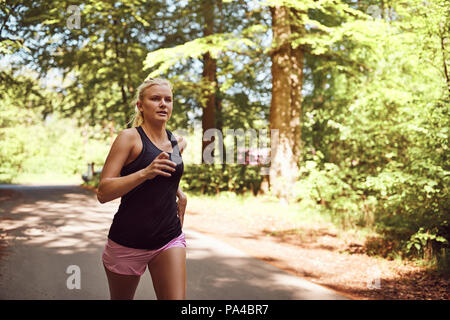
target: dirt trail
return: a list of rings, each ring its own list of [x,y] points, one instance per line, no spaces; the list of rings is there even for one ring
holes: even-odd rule
[[[413,263],[407,263],[368,256],[362,250],[363,244],[351,239],[340,239],[334,230],[328,226],[303,227],[295,230],[288,222],[275,219],[273,214],[260,213],[256,219],[243,219],[240,213],[204,205],[196,207],[189,204],[189,200],[184,224],[190,228],[217,237],[233,246],[246,252],[250,255],[270,263],[282,269],[313,282],[328,287],[338,293],[353,299],[395,299],[446,300],[450,299],[450,279],[429,272]]]

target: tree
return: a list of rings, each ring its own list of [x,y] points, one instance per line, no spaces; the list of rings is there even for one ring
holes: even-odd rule
[[[184,26],[178,23],[180,14],[187,14],[177,12],[177,2],[172,4],[162,1],[133,0],[120,2],[112,1],[88,1],[76,6],[78,10],[72,11],[68,10],[74,4],[70,1],[11,1],[6,4],[10,17],[14,18],[14,23],[7,23],[3,33],[23,41],[23,49],[19,50],[21,59],[18,64],[28,66],[38,71],[43,78],[50,70],[56,70],[64,76],[64,85],[57,89],[64,97],[64,101],[59,110],[67,116],[77,118],[81,124],[86,123],[91,125],[101,122],[105,119],[120,124],[126,123],[134,111],[134,107],[130,105],[136,88],[146,77],[147,72],[143,70],[143,62],[147,52],[171,43],[184,42],[190,38],[178,37],[183,34],[189,37],[189,33],[178,32]],[[174,122],[180,123],[184,120],[178,115],[186,113],[186,109],[175,110],[173,117]],[[71,19],[75,13],[80,14],[79,20],[80,24],[70,25]],[[181,22],[186,24],[186,16]],[[160,12],[167,12],[163,17]]]
[[[250,15],[246,1],[238,1],[230,3],[222,3],[222,1],[190,1],[189,6],[198,12],[191,20],[204,24],[202,36],[174,47],[160,49],[149,53],[145,62],[146,68],[152,70],[148,77],[171,74],[180,65],[195,65],[194,61],[201,61],[203,66],[201,75],[194,71],[188,71],[186,75],[178,74],[175,78],[190,80],[179,81],[179,85],[192,90],[201,106],[201,120],[203,132],[211,128],[215,128],[221,131],[227,126],[233,128],[249,127],[249,122],[260,117],[260,113],[251,111],[257,108],[261,110],[261,103],[255,103],[255,107],[251,106],[248,97],[251,93],[245,92],[237,86],[244,87],[256,96],[260,94],[257,90],[264,91],[254,79],[254,68],[259,65],[262,70],[264,64],[260,56],[261,52],[252,40],[240,36],[238,31],[249,34],[253,32],[245,29],[259,18],[257,13]],[[205,148],[210,142],[202,140],[202,153]],[[222,151],[220,157],[224,159],[225,155]],[[254,48],[249,50],[250,45]],[[256,35],[258,30],[254,29]]]
[[[169,68],[190,58],[216,56],[224,57],[228,52],[235,52],[239,55],[247,55],[251,57],[269,55],[272,63],[272,84],[271,91],[270,128],[279,130],[279,142],[272,141],[273,149],[270,179],[275,195],[288,199],[290,196],[286,194],[286,190],[291,190],[298,171],[298,160],[300,156],[302,143],[301,136],[301,107],[303,80],[303,58],[305,50],[325,51],[330,42],[330,37],[324,34],[331,29],[309,17],[309,12],[313,10],[322,11],[332,14],[340,9],[345,17],[358,14],[344,3],[327,2],[326,7],[314,1],[301,2],[297,1],[265,1],[264,5],[254,8],[250,12],[257,13],[254,19],[248,19],[240,33],[219,33],[202,37],[173,48],[163,49],[150,53],[147,57],[146,66],[155,69],[150,76],[167,72]],[[255,41],[260,33],[265,32],[271,25],[273,32],[272,46],[264,47]],[[315,23],[317,26],[306,36],[305,22]],[[208,117],[204,119],[204,127],[210,127],[215,117],[210,113]],[[264,13],[269,7],[271,11],[271,21],[264,18]],[[225,83],[218,87],[227,87]]]
[[[203,109],[202,120],[202,135],[203,137],[206,130],[216,128],[217,122],[216,115],[217,111],[217,107],[220,103],[217,96],[217,73],[216,75],[217,62],[215,58],[214,59],[208,51],[203,54],[203,66],[202,79],[211,90],[205,92],[206,105]],[[216,1],[203,1],[202,8],[202,14],[204,21],[204,38],[214,34],[214,26]],[[202,147],[202,162],[204,162],[203,153],[206,147],[210,142],[203,140]]]
[[[270,128],[279,132],[278,143],[272,142],[272,161],[270,171],[270,184],[274,195],[289,201],[293,195],[289,194],[297,178],[299,167],[298,160],[300,156],[301,136],[301,94],[303,79],[303,48],[299,45],[296,49],[291,46],[292,35],[301,36],[303,26],[296,15],[296,10],[283,6],[271,6],[273,37],[273,49],[271,53],[272,67],[272,96],[270,114]]]

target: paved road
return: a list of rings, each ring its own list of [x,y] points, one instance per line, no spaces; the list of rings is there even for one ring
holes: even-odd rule
[[[119,204],[119,200],[104,204],[99,204],[93,193],[77,186],[38,186],[0,185],[0,299],[109,299],[107,282],[101,260],[102,252],[110,224]],[[253,258],[221,241],[189,229],[185,230],[188,245],[187,256],[187,299],[257,299],[347,299],[327,289],[287,273],[267,263]],[[135,299],[156,299],[148,270],[142,277],[136,293]],[[69,266],[79,266],[81,288],[68,289],[67,281],[74,271],[66,272]]]

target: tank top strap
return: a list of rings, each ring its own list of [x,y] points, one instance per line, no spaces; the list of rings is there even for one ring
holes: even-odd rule
[[[136,127],[135,127],[140,135],[141,137],[142,139],[144,134],[142,127],[140,126]]]
[[[167,129],[166,130],[167,133],[172,146],[172,148],[176,145],[178,144],[176,139],[175,135],[171,134],[173,133]]]
[[[141,138],[142,143],[143,147],[143,150],[146,150],[147,149],[146,146],[148,142],[147,141],[145,133],[142,128],[143,127],[139,126],[134,128],[138,129],[137,130]]]

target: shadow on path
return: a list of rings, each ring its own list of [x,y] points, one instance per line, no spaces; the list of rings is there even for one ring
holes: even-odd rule
[[[40,186],[0,185],[0,230],[2,234],[0,264],[0,299],[108,299],[109,295],[106,278],[101,260],[102,252],[113,216],[117,209],[119,200],[100,205],[92,191],[75,186]],[[323,288],[288,274],[266,263],[250,257],[235,249],[215,239],[190,230],[185,230],[188,244],[187,257],[188,299],[336,299],[343,298]],[[155,299],[148,270],[141,279],[136,295],[136,299]],[[69,276],[66,272],[69,265],[79,266],[81,273],[81,289],[68,289],[66,283]]]

